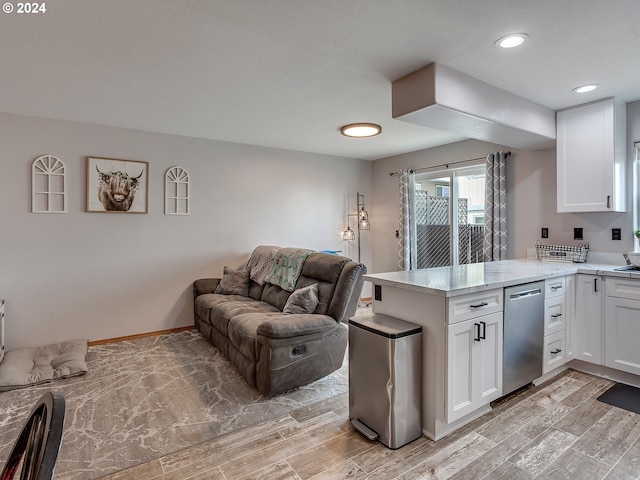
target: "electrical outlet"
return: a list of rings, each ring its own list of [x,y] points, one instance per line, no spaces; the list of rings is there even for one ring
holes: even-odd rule
[[[541,230],[541,238],[548,238],[549,236],[549,229],[546,227],[542,227]]]
[[[619,228],[612,228],[612,240],[621,240],[621,229]]]
[[[377,284],[375,284],[374,287],[374,299],[377,301],[382,301],[382,286]]]
[[[574,228],[574,240],[583,240],[583,228],[579,227],[575,227],[577,228]]]

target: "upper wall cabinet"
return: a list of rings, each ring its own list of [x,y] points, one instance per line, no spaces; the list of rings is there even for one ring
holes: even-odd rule
[[[613,98],[604,100],[557,112],[557,212],[600,212],[609,211],[626,212],[625,183],[626,155],[626,105]]]

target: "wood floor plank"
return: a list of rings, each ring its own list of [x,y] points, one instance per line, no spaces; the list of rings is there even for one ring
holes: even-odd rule
[[[640,439],[638,439],[615,466],[605,479],[606,480],[635,480],[640,479]]]
[[[484,455],[494,447],[495,443],[480,435],[474,432],[466,436],[430,458],[407,471],[398,477],[398,480],[405,480],[428,479],[432,480],[447,479],[465,467],[474,460]]]
[[[348,411],[348,393],[327,399],[321,402],[299,409],[291,413],[292,417],[299,422],[303,422],[308,419],[329,412],[339,409],[343,411],[346,406]]]
[[[559,421],[568,415],[573,409],[561,404],[557,404],[553,407],[548,409],[537,416],[520,428],[517,432],[532,440],[536,438]]]
[[[242,478],[242,480],[301,480],[301,478],[293,468],[285,461],[281,461],[267,466]]]
[[[508,461],[506,461],[481,479],[484,480],[530,480],[534,478],[533,475],[525,471]]]
[[[612,467],[589,457],[571,448],[569,448],[546,468],[535,480],[560,480],[569,478],[573,478],[583,480],[602,480]]]
[[[217,466],[215,469],[209,470],[188,478],[188,480],[221,480],[226,480],[220,469]],[[177,480],[187,480],[183,477],[177,477]],[[162,477],[157,480],[168,480],[168,478]]]
[[[508,460],[523,470],[535,476],[541,473],[548,465],[554,461],[576,441],[577,437],[566,432],[552,428],[548,430],[527,445]]]
[[[160,477],[164,472],[159,459],[156,459],[115,473],[101,477],[101,480],[148,480]]]
[[[190,477],[219,467],[222,463],[236,460],[246,456],[252,452],[260,452],[266,449],[283,444],[285,441],[278,433],[272,433],[266,436],[235,448],[217,451],[214,449],[204,454],[200,454],[192,458],[188,458],[179,463],[172,463],[172,468],[164,475],[163,480],[176,480]]]
[[[615,383],[609,380],[595,377],[593,379],[571,394],[563,399],[561,403],[566,406],[572,407],[576,407],[586,400],[592,397],[597,397],[613,385]]]
[[[578,437],[582,435],[606,414],[613,407],[598,401],[594,398],[590,398],[581,404],[568,414],[556,424],[555,428],[568,432]]]
[[[545,412],[546,409],[531,402],[531,397],[525,401],[504,412],[499,416],[485,424],[477,430],[480,434],[497,443],[508,436],[539,415]]]
[[[220,465],[221,469],[228,480],[238,479],[286,458],[319,445],[337,435],[344,435],[339,425],[333,424],[329,424],[320,426],[305,433],[282,441],[257,451],[252,452]]]
[[[316,416],[306,418],[305,420],[296,422],[296,423],[288,425],[284,428],[278,429],[278,433],[285,439],[291,438],[304,433],[309,430],[328,424],[335,424],[342,419],[333,411],[327,411],[329,412],[322,413]]]
[[[576,450],[590,457],[601,461],[611,466],[615,465],[640,437],[640,416],[631,412],[614,407],[597,422],[573,445]]]
[[[421,436],[420,438],[400,449],[393,450],[388,448],[381,444],[376,444],[373,448],[353,457],[352,461],[360,467],[364,471],[369,473],[388,464],[409,453],[414,449],[428,447],[434,444],[433,440]]]
[[[309,480],[361,480],[366,477],[366,473],[361,469],[350,459],[324,471],[317,475],[310,478]]]
[[[518,433],[514,433],[485,453],[449,478],[449,480],[474,480],[482,478],[505,462],[505,461],[530,442],[530,439]]]
[[[434,450],[441,451],[441,449],[435,447],[438,442],[434,444],[424,444],[416,448],[409,450],[401,449],[397,451],[401,453],[394,457],[392,461],[387,463],[368,474],[365,478],[368,480],[388,480],[401,475],[409,469],[418,465],[427,459],[433,456]]]
[[[243,448],[252,449],[272,439],[279,439],[279,431],[299,425],[289,414],[265,422],[250,428],[236,431],[217,438],[165,456],[161,458],[163,468],[167,472],[184,467],[187,463],[193,463],[203,460],[210,460],[212,455],[218,455]]]
[[[327,469],[344,462],[351,457],[376,447],[376,442],[367,439],[357,431],[353,430],[342,435],[337,436],[313,448],[312,452],[304,451],[293,455],[286,459],[296,472],[304,479],[317,475]]]

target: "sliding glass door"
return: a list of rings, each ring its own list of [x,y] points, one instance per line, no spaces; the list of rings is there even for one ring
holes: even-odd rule
[[[484,226],[485,175],[483,166],[479,166],[452,171],[416,174],[413,201],[413,208],[415,223],[415,234],[416,268],[426,268],[482,262],[482,253]]]

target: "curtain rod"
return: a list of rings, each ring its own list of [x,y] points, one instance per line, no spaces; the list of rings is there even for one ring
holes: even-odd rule
[[[444,167],[448,169],[450,165],[455,165],[480,160],[485,160],[487,157],[478,157],[475,158],[464,160],[446,163],[447,164],[435,165],[433,166],[414,169],[409,169],[409,173],[414,173],[418,171],[426,170]],[[507,158],[511,155],[511,151],[504,152]],[[400,174],[398,172],[390,172],[389,175],[391,176]]]

